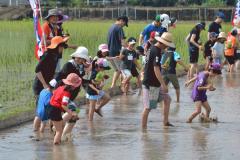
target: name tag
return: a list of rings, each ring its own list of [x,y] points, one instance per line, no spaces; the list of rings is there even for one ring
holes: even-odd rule
[[[132,61],[133,60],[133,56],[131,55],[130,55],[127,57],[129,58],[127,59]]]

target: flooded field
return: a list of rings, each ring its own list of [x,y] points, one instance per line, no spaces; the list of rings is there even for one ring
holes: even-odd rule
[[[185,123],[188,116],[194,111],[194,104],[190,98],[191,88],[187,88],[181,87],[181,99],[179,104],[175,103],[175,94],[174,89],[170,86],[170,93],[172,100],[170,115],[170,121],[176,126],[167,128],[162,126],[162,106],[155,110],[151,111],[149,118],[148,129],[144,131],[141,128],[141,113],[143,108],[141,96],[135,94],[127,97],[123,96],[114,97],[108,105],[103,110],[104,118],[95,115],[93,124],[87,121],[86,110],[86,106],[83,106],[80,115],[80,119],[77,123],[73,133],[73,141],[57,146],[52,146],[53,136],[48,129],[43,135],[41,135],[39,141],[32,137],[36,137],[32,130],[32,123],[25,124],[20,126],[5,130],[0,132],[0,159],[28,160],[51,160],[66,160],[64,159],[77,160],[125,160],[129,159],[134,160],[156,160],[160,159],[169,160],[189,160],[194,159],[203,160],[235,160],[240,158],[240,106],[240,74],[236,73],[231,75],[225,73],[216,79],[215,85],[217,89],[215,92],[208,92],[208,97],[212,110],[212,115],[218,117],[219,123],[200,123],[196,117],[192,124]],[[185,77],[180,79],[180,84],[184,83]]]

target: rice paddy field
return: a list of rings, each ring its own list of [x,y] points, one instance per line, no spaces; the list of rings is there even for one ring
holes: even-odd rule
[[[33,110],[35,106],[32,88],[32,82],[35,76],[34,69],[37,63],[34,54],[35,39],[33,29],[33,20],[24,20],[22,21],[0,21],[0,120],[2,120],[22,112]],[[113,21],[89,20],[91,21],[71,21],[64,24],[65,31],[68,31],[71,37],[69,43],[80,46],[84,46],[88,48],[91,56],[95,55],[99,44],[106,43],[107,32]],[[181,55],[186,64],[188,63],[188,51],[187,46],[184,40],[187,35],[195,23],[193,22],[179,22],[176,28],[170,30],[174,36],[174,41],[177,47],[177,50]],[[126,37],[132,36],[138,38],[140,33],[148,22],[136,22],[130,21],[128,28],[124,28]],[[64,62],[68,61],[70,54],[75,50],[68,49],[64,51]],[[207,31],[203,31],[201,34],[201,41],[205,43],[207,35]],[[223,31],[228,32],[231,28],[230,24],[223,24]],[[202,55],[200,55],[201,63],[203,63]]]

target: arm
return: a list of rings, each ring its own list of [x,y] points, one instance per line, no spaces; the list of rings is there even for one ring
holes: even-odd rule
[[[142,67],[141,67],[136,58],[134,59],[134,63],[139,70],[141,70]]]
[[[187,73],[188,70],[188,67],[181,61],[183,60],[178,60],[177,63],[181,65]]]
[[[202,46],[195,42],[194,40],[196,36],[196,34],[192,34],[190,41],[190,42],[201,50]]]
[[[100,91],[92,84],[89,84],[90,89],[91,88],[99,94]]]
[[[48,88],[49,88],[49,87],[44,78],[41,72],[37,72],[36,75],[37,77],[40,81],[45,89]]]
[[[139,45],[140,47],[143,43],[143,37],[142,32],[139,36]]]
[[[168,89],[163,79],[160,71],[160,67],[158,66],[154,66],[154,72],[158,80],[162,86],[162,87],[165,93],[166,92],[167,94],[168,90]]]
[[[198,78],[197,77],[196,75],[195,77],[191,79],[187,82],[185,84],[186,88],[187,87]]]

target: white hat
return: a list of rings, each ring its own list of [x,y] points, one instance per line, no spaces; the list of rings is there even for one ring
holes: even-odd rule
[[[175,48],[175,44],[173,43],[173,39],[172,34],[168,32],[164,32],[161,37],[155,37],[156,40],[160,42],[169,47]]]
[[[106,44],[100,44],[98,48],[100,50],[102,51],[100,52],[109,52],[108,45]]]
[[[169,16],[166,14],[161,14],[161,19],[160,19],[162,27],[167,28],[168,28],[169,24],[171,24],[171,22]]]
[[[89,61],[88,50],[86,47],[81,46],[77,48],[77,50],[70,56],[73,57],[82,58],[86,60],[87,61]]]

